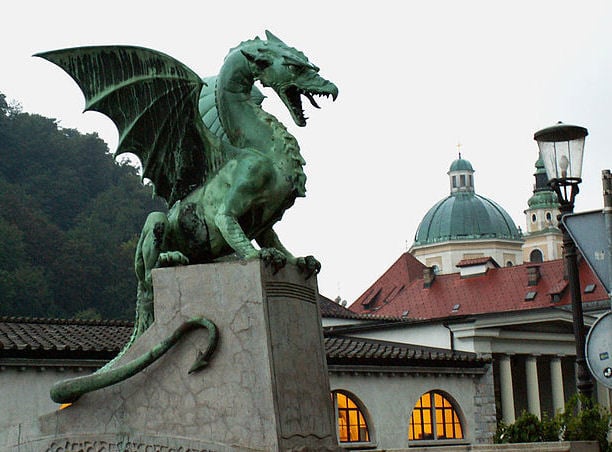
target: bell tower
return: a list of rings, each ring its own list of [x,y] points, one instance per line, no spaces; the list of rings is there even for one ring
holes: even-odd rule
[[[528,207],[524,212],[526,216],[526,231],[524,235],[523,256],[523,262],[540,262],[562,258],[562,234],[558,227],[559,204],[556,196],[552,189],[547,185],[548,180],[543,162],[540,157],[536,162],[535,182],[533,194],[528,201]]]

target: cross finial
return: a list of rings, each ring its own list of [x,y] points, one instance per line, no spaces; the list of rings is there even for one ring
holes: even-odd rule
[[[462,158],[461,155],[460,149],[462,145],[459,141],[456,146],[458,150],[458,158],[460,159]]]

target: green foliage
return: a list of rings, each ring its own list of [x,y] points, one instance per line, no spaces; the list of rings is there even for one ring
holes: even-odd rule
[[[611,419],[610,412],[584,396],[577,394],[570,399],[566,405],[564,413],[560,415],[563,428],[563,439],[568,441],[589,440],[595,440],[599,442],[601,452],[612,451],[612,446],[607,439]]]
[[[612,446],[607,439],[611,418],[610,412],[591,400],[581,395],[576,394],[566,402],[565,411],[552,418],[545,416],[541,420],[534,415],[525,411],[519,416],[513,424],[507,425],[502,422],[499,423],[494,439],[494,443],[510,443],[556,441],[560,440],[567,441],[599,441],[601,452],[612,452]]]
[[[32,316],[36,317],[133,318],[136,289],[136,280],[133,269],[133,258],[137,237],[148,212],[165,209],[164,203],[151,197],[152,188],[143,186],[135,168],[125,163],[118,164],[108,152],[106,144],[95,134],[82,134],[75,130],[60,128],[55,120],[26,113],[0,93],[0,315]]]
[[[513,424],[507,425],[500,423],[495,438],[497,443],[512,443],[535,442],[539,442],[543,441],[543,432],[542,423],[538,417],[531,413],[523,411]]]
[[[562,435],[563,429],[563,423],[560,416],[558,415],[551,418],[545,412],[542,416],[541,425],[542,423],[542,441],[558,441],[563,439]]]

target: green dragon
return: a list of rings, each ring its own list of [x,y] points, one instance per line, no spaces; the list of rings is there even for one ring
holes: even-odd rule
[[[147,217],[136,249],[135,266],[138,283],[136,318],[134,332],[124,351],[152,324],[154,317],[152,269],[165,266],[206,263],[231,256],[240,259],[260,258],[277,270],[288,263],[295,264],[308,277],[320,270],[320,264],[313,256],[295,257],[282,244],[273,228],[297,197],[305,196],[304,162],[297,141],[277,119],[260,108],[264,97],[255,85],[256,81],[274,90],[288,109],[296,125],[302,127],[306,125],[302,104],[302,95],[315,107],[319,108],[314,96],[337,97],[338,87],[319,75],[319,68],[312,64],[303,53],[287,45],[267,30],[265,40],[257,38],[243,42],[229,52],[218,75],[204,80],[183,64],[168,55],[149,49],[127,46],[101,46],[66,49],[36,54],[62,67],[77,83],[86,98],[86,110],[98,111],[108,116],[119,129],[119,142],[116,154],[133,153],[141,160],[144,178],[151,180],[157,194],[165,199],[170,207],[168,213],[154,212]]]

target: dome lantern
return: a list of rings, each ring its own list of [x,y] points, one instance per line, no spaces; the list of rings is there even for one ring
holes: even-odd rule
[[[448,172],[450,185],[451,194],[470,192],[468,193],[474,193],[474,180],[473,175],[474,171],[470,162],[462,158],[461,153],[459,153],[458,159],[452,162]]]

